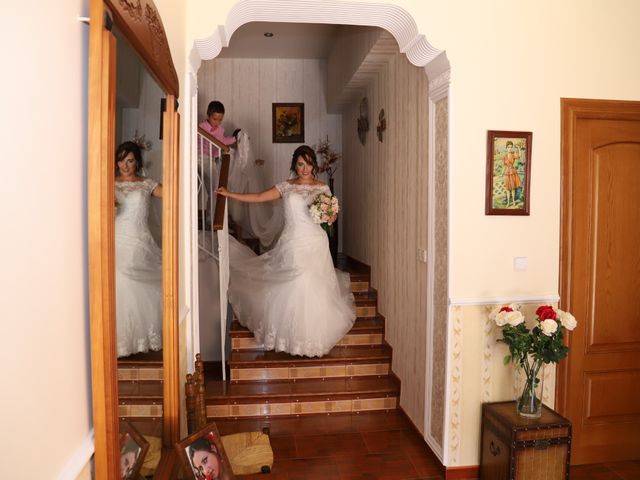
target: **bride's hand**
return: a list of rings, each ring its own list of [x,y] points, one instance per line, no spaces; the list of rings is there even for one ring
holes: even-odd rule
[[[216,193],[224,196],[228,196],[228,190],[224,187],[219,187],[216,191]]]

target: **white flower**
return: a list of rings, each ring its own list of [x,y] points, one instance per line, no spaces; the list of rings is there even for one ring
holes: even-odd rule
[[[541,321],[539,326],[542,331],[542,333],[548,336],[551,336],[557,331],[558,327],[558,323],[554,320],[550,319],[546,319],[546,320]]]
[[[575,318],[571,313],[567,312],[557,309],[557,315],[558,319],[563,326],[568,330],[573,330],[577,326],[577,322]]]
[[[501,327],[507,324],[514,326],[518,325],[524,321],[524,317],[521,312],[515,311],[507,312],[509,311],[501,311],[496,314],[494,320],[496,324]]]
[[[521,311],[521,305],[516,303],[512,303],[508,305],[508,307],[515,311]]]
[[[496,307],[492,309],[488,316],[490,320],[495,321],[497,315],[502,307],[500,306],[496,306]]]
[[[524,318],[523,314],[519,311],[515,310],[511,312],[507,312],[506,319],[507,323],[513,326],[516,326],[524,322]]]

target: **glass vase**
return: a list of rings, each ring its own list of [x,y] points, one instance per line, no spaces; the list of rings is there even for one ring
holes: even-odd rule
[[[521,416],[529,418],[540,418],[542,411],[542,402],[544,378],[544,365],[541,361],[530,358],[519,367],[519,377],[524,378],[524,382],[521,387],[519,396],[516,400],[516,407],[517,413]]]

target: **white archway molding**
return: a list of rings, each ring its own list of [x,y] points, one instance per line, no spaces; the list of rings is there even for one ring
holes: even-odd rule
[[[195,40],[189,56],[190,69],[186,95],[191,101],[188,116],[191,123],[185,130],[190,133],[191,151],[196,152],[197,98],[198,87],[197,74],[202,61],[216,58],[228,44],[234,32],[246,23],[253,22],[336,24],[378,27],[388,31],[397,41],[399,49],[413,65],[423,68],[429,80],[429,105],[430,117],[427,123],[429,141],[428,164],[429,178],[427,187],[429,194],[427,237],[430,258],[435,258],[436,237],[442,243],[449,244],[448,198],[450,189],[448,176],[450,152],[449,105],[450,91],[450,65],[445,51],[433,47],[419,31],[413,18],[405,9],[393,4],[363,3],[329,0],[239,0],[229,11],[224,25],[217,25],[209,37]],[[427,313],[426,364],[424,438],[445,466],[455,464],[457,448],[449,445],[460,433],[451,423],[449,417],[457,412],[451,400],[460,394],[460,385],[451,386],[447,380],[453,367],[447,359],[450,348],[446,339],[451,334],[449,330],[450,316],[449,311],[434,310],[435,301],[443,305],[448,302],[448,288],[437,289],[436,284],[448,285],[448,249],[446,259],[436,272],[435,261],[428,262],[427,299]],[[197,267],[192,272],[192,322],[199,323]],[[192,337],[187,339],[188,352],[198,352],[199,339],[197,324],[191,327]],[[441,416],[434,420],[429,413],[431,401],[443,401]],[[445,318],[447,326],[436,341],[439,333],[434,330],[435,317]],[[445,371],[443,385],[433,385],[434,371]],[[191,258],[197,263],[198,253],[197,239],[193,236]],[[197,160],[193,159],[187,169],[195,180],[197,173]],[[196,204],[196,193],[192,190],[187,201]],[[435,113],[438,106],[442,112],[438,118]],[[186,225],[186,229],[195,229],[195,219],[193,225]],[[437,201],[436,189],[443,194]],[[441,344],[442,334],[445,335],[445,345]],[[442,422],[441,429],[436,424]]]
[[[348,2],[333,0],[319,2],[315,0],[241,0],[230,9],[225,26],[220,25],[208,38],[195,40],[195,51],[199,54],[190,56],[192,70],[196,73],[201,61],[215,58],[223,48],[228,46],[230,38],[239,27],[250,22],[269,22],[337,24],[380,27],[392,34],[398,43],[399,49],[414,66],[424,67],[430,79],[438,76],[450,68],[445,52],[434,47],[427,41],[425,36],[419,33],[413,17],[404,9],[396,5]]]

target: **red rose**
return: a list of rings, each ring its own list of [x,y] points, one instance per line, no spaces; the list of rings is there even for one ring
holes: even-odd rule
[[[499,310],[499,314],[501,312],[513,312],[513,309],[507,306],[503,307]]]
[[[556,320],[556,315],[557,317],[556,311],[550,306],[540,306],[536,311],[536,315],[540,318],[540,322],[541,321],[548,319]]]

